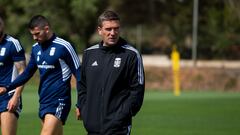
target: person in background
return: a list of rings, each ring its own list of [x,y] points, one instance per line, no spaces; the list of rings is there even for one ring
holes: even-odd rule
[[[22,73],[25,68],[26,64],[25,59],[25,53],[23,48],[18,40],[13,37],[9,35],[4,33],[4,22],[2,17],[0,17],[0,86],[4,86],[13,81],[18,75],[18,74]],[[2,135],[16,135],[17,129],[17,121],[22,108],[21,95],[21,91],[23,90],[23,86],[20,86],[15,89],[10,89],[5,93],[1,95],[0,96],[0,119],[1,131]]]
[[[32,46],[32,50],[29,63],[24,71],[21,75],[17,77],[15,81],[4,87],[0,88],[0,93],[10,90],[27,82],[33,75],[36,71],[38,69],[40,73],[39,98],[39,116],[42,120],[42,124],[41,135],[63,135],[63,126],[68,116],[71,106],[71,87],[70,82],[72,73],[74,75],[78,83],[80,80],[80,61],[78,56],[74,48],[70,43],[63,39],[55,35],[52,30],[49,22],[44,16],[40,15],[35,15],[30,21],[28,26],[31,34],[36,43]]]
[[[135,116],[142,106],[145,88],[144,74],[144,70],[141,56],[137,50],[130,45],[127,41],[120,37],[120,20],[118,15],[112,11],[105,11],[98,17],[98,33],[103,40],[98,44],[86,49],[83,54],[81,74],[80,89],[78,95],[78,100],[76,112],[77,117],[83,120],[84,126],[88,133],[88,135],[129,135],[132,127],[132,117]]]

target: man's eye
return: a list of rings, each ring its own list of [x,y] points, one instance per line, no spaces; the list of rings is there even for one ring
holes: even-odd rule
[[[113,29],[109,28],[106,28],[106,31],[111,31]]]

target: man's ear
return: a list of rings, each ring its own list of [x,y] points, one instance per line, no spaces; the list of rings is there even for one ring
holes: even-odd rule
[[[98,34],[101,35],[102,35],[102,31],[101,27],[98,27],[97,30],[98,30]]]
[[[47,34],[48,32],[49,34],[49,26],[44,26],[44,28]]]

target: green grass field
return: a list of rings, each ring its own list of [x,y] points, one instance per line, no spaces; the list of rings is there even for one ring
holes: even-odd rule
[[[240,131],[240,93],[222,92],[184,92],[181,96],[177,97],[173,96],[173,94],[169,92],[158,92],[146,92],[142,109],[133,120],[132,135],[239,135]],[[25,88],[23,96],[23,110],[19,120],[18,135],[35,135],[39,134],[41,129],[40,120],[38,117],[38,102],[37,87],[33,87],[29,83]],[[64,127],[64,135],[86,135],[82,122],[75,119],[75,108],[73,106],[66,124]],[[72,93],[73,104],[76,102],[76,93],[74,90]]]

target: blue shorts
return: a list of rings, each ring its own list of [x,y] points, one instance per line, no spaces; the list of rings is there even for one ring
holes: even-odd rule
[[[71,101],[69,100],[63,99],[59,99],[57,100],[47,104],[40,104],[39,112],[39,116],[43,121],[46,114],[51,114],[53,115],[60,120],[61,120],[63,125],[64,125],[66,121],[71,108]]]
[[[14,93],[14,89],[13,91],[11,91],[5,94],[0,96],[0,113],[8,111],[7,107],[8,105],[9,100],[11,99]],[[22,101],[20,96],[19,101],[19,103],[15,112],[13,113],[15,114],[18,119],[20,114],[20,113],[22,109]]]

